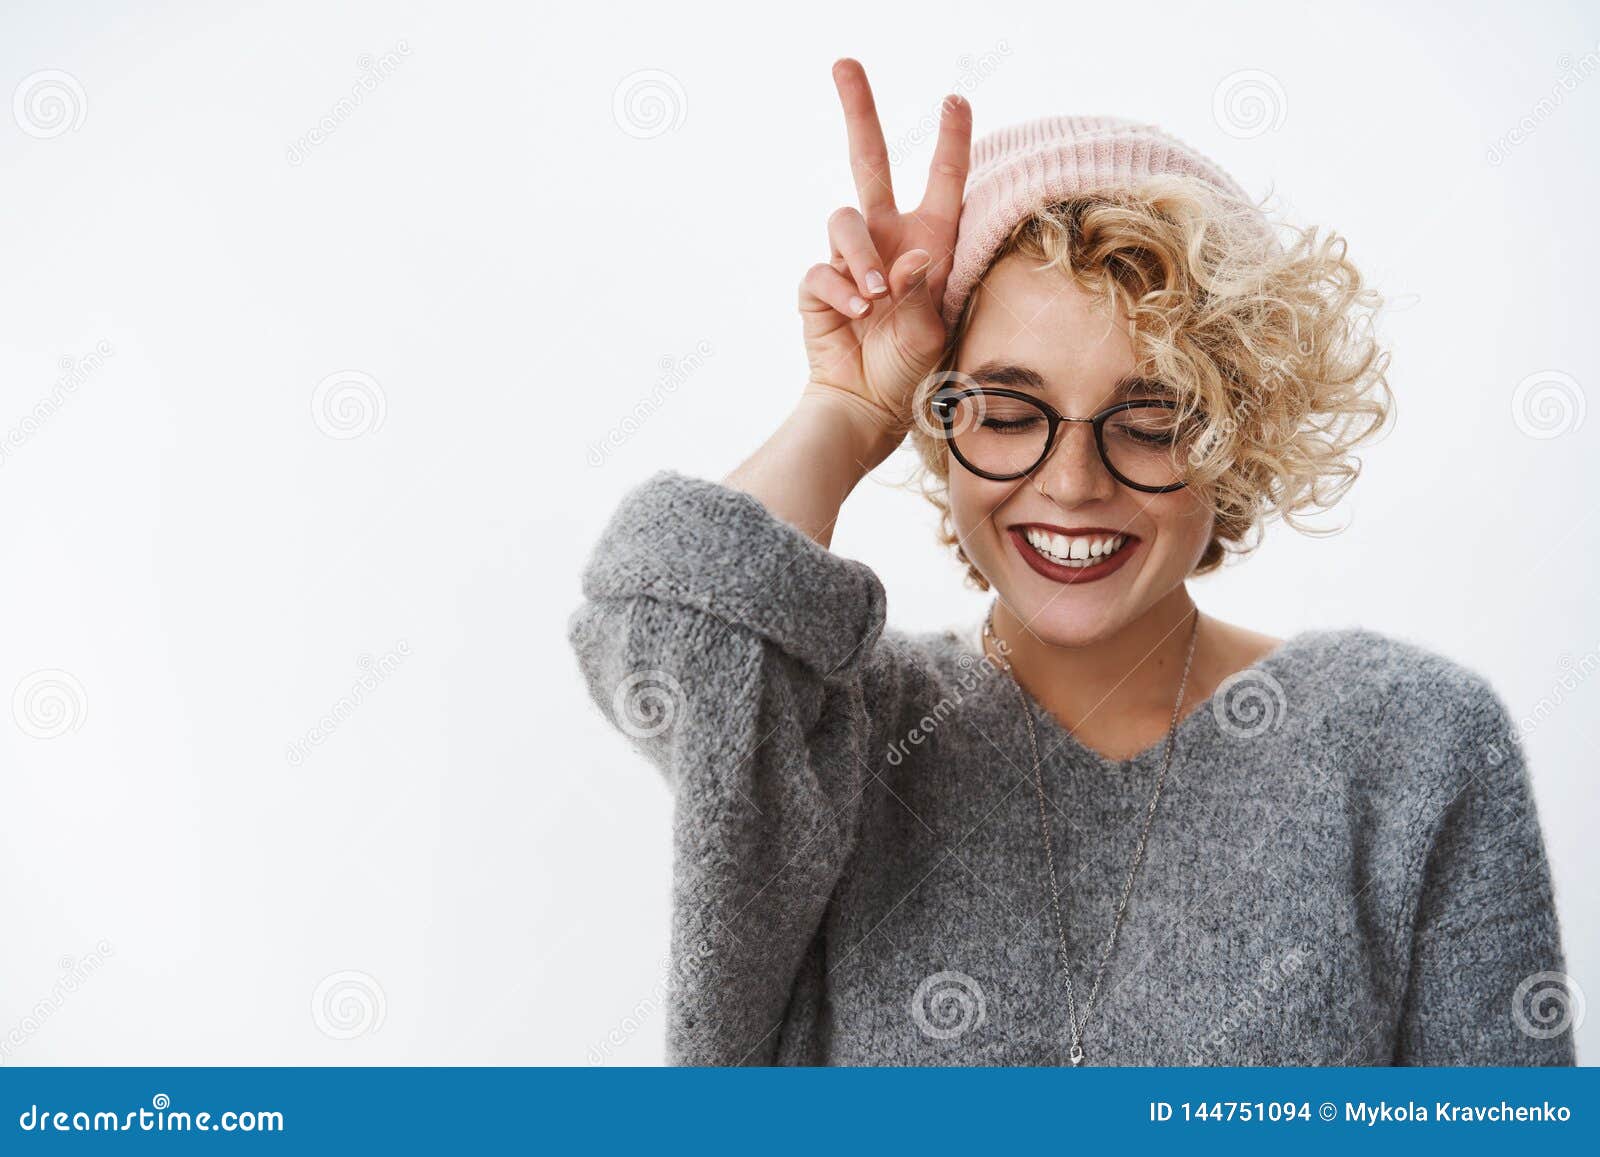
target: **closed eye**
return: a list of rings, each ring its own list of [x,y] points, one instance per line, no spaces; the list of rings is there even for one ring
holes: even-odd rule
[[[1038,416],[1014,419],[985,418],[982,423],[983,428],[994,430],[1001,433],[1012,433],[1021,431],[1036,425],[1044,420]]]

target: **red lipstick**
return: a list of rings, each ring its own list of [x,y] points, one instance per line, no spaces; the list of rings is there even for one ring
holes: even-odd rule
[[[1124,545],[1102,561],[1083,567],[1069,567],[1056,562],[1043,554],[1027,541],[1025,531],[1030,526],[1060,534],[1079,536],[1089,534],[1126,534],[1126,532],[1101,527],[1063,528],[1048,524],[1031,523],[1010,527],[1008,535],[1025,562],[1044,577],[1063,584],[1078,584],[1097,581],[1114,573],[1127,563],[1134,552],[1143,542],[1135,536],[1128,535]]]

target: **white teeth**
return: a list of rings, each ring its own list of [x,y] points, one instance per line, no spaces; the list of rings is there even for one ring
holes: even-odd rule
[[[1026,539],[1032,546],[1051,560],[1064,565],[1078,567],[1093,565],[1121,548],[1129,539],[1124,535],[1070,537],[1036,528],[1028,528],[1025,532]]]

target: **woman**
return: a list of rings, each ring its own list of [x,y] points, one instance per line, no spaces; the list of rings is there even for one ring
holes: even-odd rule
[[[675,794],[670,1059],[685,1064],[1572,1064],[1571,1035],[1550,1033],[1537,1007],[1563,964],[1541,834],[1506,708],[1484,678],[1424,648],[1363,629],[1313,629],[1280,640],[1200,613],[1186,583],[1240,553],[1268,513],[1287,518],[1334,501],[1357,474],[1349,450],[1388,416],[1384,356],[1366,324],[1375,301],[1335,238],[1283,245],[1229,177],[1160,130],[1113,118],[1047,118],[970,143],[971,109],[947,99],[926,196],[916,212],[898,212],[870,89],[858,63],[835,64],[861,206],[830,217],[831,260],[808,271],[799,294],[811,379],[780,429],[721,484],[663,471],[627,496],[595,547],[569,633],[593,698],[662,770]],[[973,583],[997,596],[980,636],[886,630],[884,590],[871,569],[826,549],[844,498],[910,434],[926,466],[925,486]]]

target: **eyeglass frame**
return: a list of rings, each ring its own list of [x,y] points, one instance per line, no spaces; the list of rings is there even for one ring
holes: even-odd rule
[[[1130,399],[1112,405],[1087,418],[1063,416],[1045,401],[1031,394],[1000,387],[968,387],[955,391],[942,390],[931,397],[928,405],[936,411],[944,433],[944,439],[958,462],[971,473],[993,481],[1009,481],[1025,477],[1043,465],[1058,446],[1057,435],[1061,426],[1067,422],[1088,423],[1094,427],[1095,444],[1100,458],[1109,473],[1121,484],[1144,493],[1167,493],[1188,487],[1187,480],[1161,486],[1151,486],[1133,482],[1116,469],[1106,450],[1103,433],[1105,421],[1114,414],[1133,408],[1164,408],[1174,410],[1179,407],[1168,398]],[[980,469],[968,461],[958,448],[952,429],[954,418],[954,403],[964,398],[979,395],[1005,397],[1030,403],[1042,412],[1048,423],[1046,443],[1039,458],[1027,468],[1016,473],[998,474]]]

